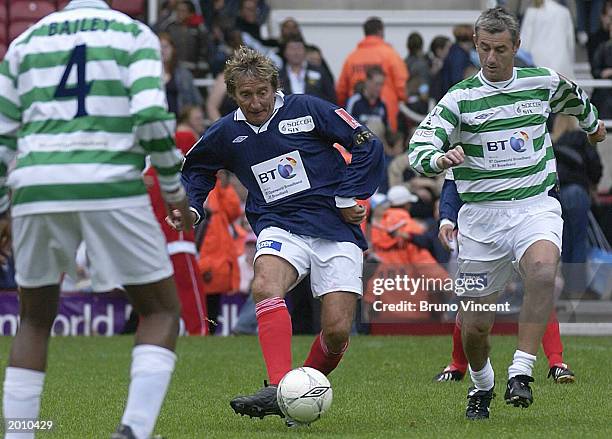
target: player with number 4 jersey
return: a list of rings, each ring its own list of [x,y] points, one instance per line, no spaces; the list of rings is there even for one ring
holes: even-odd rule
[[[168,113],[163,83],[159,40],[148,27],[109,7],[110,0],[72,0],[64,9],[44,17],[12,42],[0,68],[0,263],[12,245],[15,256],[16,280],[20,288],[21,321],[11,351],[3,389],[3,418],[8,419],[36,419],[39,413],[50,331],[58,310],[59,284],[63,273],[74,273],[76,248],[84,240],[92,267],[92,284],[95,291],[106,291],[123,284],[140,320],[132,355],[131,378],[126,409],[113,439],[150,438],[176,363],[174,351],[178,329],[179,306],[172,269],[161,230],[153,214],[142,175],[147,154],[157,171],[163,198],[169,208],[188,213],[188,205],[179,174],[181,157],[174,145],[174,117]],[[19,434],[20,439],[34,438],[34,433]],[[5,438],[11,439],[15,433],[7,432]],[[14,168],[8,171],[16,157]]]

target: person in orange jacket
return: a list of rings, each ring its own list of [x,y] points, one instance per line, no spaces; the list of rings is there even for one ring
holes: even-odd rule
[[[391,129],[397,132],[397,118],[399,102],[406,100],[405,88],[409,73],[403,60],[391,45],[384,41],[384,27],[380,18],[371,17],[363,24],[365,38],[358,43],[356,49],[352,51],[346,59],[336,86],[336,92],[339,105],[343,106],[348,98],[355,93],[356,84],[365,80],[366,76],[366,70],[374,65],[380,66],[385,73],[385,80],[382,90],[381,97],[386,105]]]
[[[200,258],[198,263],[204,283],[204,288],[209,314],[212,320],[216,320],[219,311],[221,294],[228,293],[234,293],[239,290],[240,278],[238,259],[238,255],[232,223],[239,218],[242,212],[239,198],[234,188],[229,181],[229,175],[227,171],[222,170],[218,173],[216,186],[209,194],[206,207],[210,213],[200,249]],[[210,328],[210,332],[214,334],[215,329],[214,324]]]

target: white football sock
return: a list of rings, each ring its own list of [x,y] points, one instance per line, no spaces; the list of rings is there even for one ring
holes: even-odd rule
[[[469,368],[470,375],[476,389],[488,391],[494,387],[494,372],[491,365],[489,357],[486,363],[482,370],[476,371],[472,370],[471,365]]]
[[[40,371],[14,367],[6,367],[3,391],[3,417],[5,420],[12,419],[37,419],[39,414],[40,406],[40,399],[44,383],[45,373]],[[5,439],[34,439],[34,433],[6,433]]]
[[[512,364],[509,366],[508,371],[509,379],[518,375],[526,375],[531,377],[534,364],[536,360],[536,356],[519,350],[516,350],[514,355]]]
[[[165,348],[154,345],[137,345],[132,351],[131,379],[126,408],[121,423],[130,427],[133,433],[137,439],[148,439],[152,433],[170,382],[176,359],[175,353]]]

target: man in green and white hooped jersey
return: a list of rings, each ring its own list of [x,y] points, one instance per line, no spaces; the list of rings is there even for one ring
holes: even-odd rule
[[[174,117],[168,113],[162,78],[159,40],[148,27],[109,7],[109,3],[101,0],[72,0],[65,9],[45,17],[13,41],[0,68],[0,244],[4,260],[11,243],[11,218],[17,282],[20,287],[21,321],[11,351],[3,390],[3,416],[5,420],[38,418],[50,330],[57,312],[61,275],[75,271],[74,257],[80,241],[85,241],[92,266],[92,279],[95,290],[106,291],[118,284],[123,285],[141,318],[132,355],[131,382],[125,411],[116,437],[150,437],[174,368],[179,309],[173,275],[162,232],[154,216],[141,174],[147,154],[157,170],[167,206],[190,215],[179,173],[182,160],[174,145]],[[14,437],[25,438],[35,435],[18,433]],[[7,179],[7,171],[16,158],[15,164]],[[16,434],[7,430],[6,439]]]
[[[513,58],[520,45],[518,21],[500,7],[483,11],[476,22],[474,41],[483,68],[478,74],[453,86],[416,130],[410,142],[409,153],[411,166],[423,175],[432,176],[451,167],[460,197],[465,203],[458,216],[458,280],[464,281],[467,291],[461,298],[468,310],[462,311],[462,336],[474,387],[468,391],[467,419],[488,418],[490,401],[493,397],[494,375],[489,359],[489,334],[495,315],[493,308],[485,311],[469,304],[496,305],[499,290],[503,290],[512,273],[513,262],[517,264],[526,288],[519,323],[518,346],[509,370],[509,379],[505,394],[506,403],[527,408],[533,400],[530,385],[535,356],[552,309],[554,281],[561,248],[562,222],[560,204],[547,193],[556,183],[555,160],[546,122],[551,111],[575,115],[592,143],[605,140],[605,128],[586,95],[576,84],[547,68],[513,68]]]

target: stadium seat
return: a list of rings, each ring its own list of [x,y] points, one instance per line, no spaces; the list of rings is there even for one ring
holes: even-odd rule
[[[5,54],[6,54],[7,48],[4,44],[0,44],[0,60],[2,60],[3,59]]]
[[[49,14],[56,11],[56,7],[55,2],[47,1],[23,1],[19,0],[17,1],[11,2],[9,9],[9,19],[11,23],[14,21],[36,21]]]
[[[0,43],[3,44],[7,43],[7,17],[8,19],[6,5],[0,0]]]
[[[31,26],[36,23],[37,20],[30,21],[21,21],[11,22],[9,28],[8,33],[9,41],[13,40]]]
[[[130,1],[114,2],[113,1],[112,8],[122,12],[134,18],[140,18],[144,17],[146,11],[145,2],[144,0],[134,0]]]
[[[59,0],[57,3],[57,8],[58,10],[62,10],[70,1],[71,0]]]

